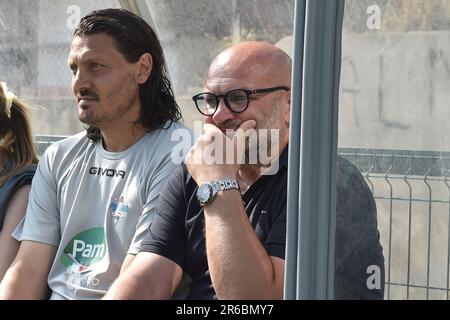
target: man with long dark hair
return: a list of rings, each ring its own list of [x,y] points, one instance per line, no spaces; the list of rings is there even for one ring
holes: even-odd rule
[[[158,197],[163,183],[174,168],[171,158],[172,142],[171,135],[174,130],[183,128],[178,122],[180,115],[166,72],[162,49],[156,34],[144,20],[126,10],[108,9],[93,12],[82,18],[74,33],[68,60],[73,75],[72,88],[77,103],[79,120],[87,125],[87,131],[53,144],[42,157],[33,183],[26,219],[15,231],[15,237],[22,242],[17,256],[0,287],[0,297],[10,299],[34,299],[47,297],[49,286],[52,299],[97,299],[102,297],[114,280],[131,262],[153,217]]]

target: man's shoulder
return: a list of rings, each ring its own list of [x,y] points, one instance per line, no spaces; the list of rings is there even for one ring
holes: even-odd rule
[[[148,159],[156,159],[167,158],[167,156],[173,156],[173,164],[179,164],[183,160],[185,155],[192,145],[193,139],[192,131],[183,125],[177,122],[173,122],[163,127],[164,128],[155,129],[147,133],[143,138],[143,144],[145,145],[145,149],[148,154]]]
[[[361,173],[353,163],[343,157],[338,155],[337,158],[336,167],[337,187],[344,187],[350,184],[359,184],[366,185],[364,178]]]
[[[358,216],[360,208],[365,208],[367,212],[376,212],[376,206],[372,192],[364,177],[354,164],[342,157],[338,156],[336,172],[337,200],[338,207],[343,207],[347,211],[354,211]]]
[[[144,137],[145,141],[152,143],[156,141],[171,141],[176,142],[174,138],[178,131],[180,136],[184,136],[187,134],[191,135],[191,130],[186,127],[182,124],[178,122],[170,122],[172,123],[167,123],[161,128],[154,129],[146,134]]]
[[[86,131],[82,131],[74,135],[66,137],[63,139],[54,142],[49,146],[47,150],[59,150],[61,151],[69,149],[78,144],[81,142],[86,142],[89,140],[86,135]]]
[[[68,156],[73,157],[75,153],[79,153],[81,151],[87,151],[89,145],[94,144],[86,135],[86,131],[84,131],[71,136],[67,137],[61,140],[55,142],[50,145],[44,153],[41,159],[56,159],[61,160]]]
[[[339,155],[337,155],[336,163],[338,172],[341,171],[352,173],[359,172],[359,171],[354,164],[345,158]]]

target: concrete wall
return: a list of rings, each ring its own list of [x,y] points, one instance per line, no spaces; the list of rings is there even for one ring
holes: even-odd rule
[[[450,32],[422,32],[420,33],[386,34],[378,35],[349,35],[343,37],[343,54],[341,88],[339,134],[339,146],[358,147],[417,150],[449,151],[450,141],[446,134],[450,120]]]
[[[392,149],[445,151],[450,149],[450,140],[446,134],[450,117],[450,32],[375,33],[343,34],[343,54],[341,76],[339,120],[339,146],[346,147],[381,148]],[[281,40],[278,45],[290,54],[292,46],[291,38]]]

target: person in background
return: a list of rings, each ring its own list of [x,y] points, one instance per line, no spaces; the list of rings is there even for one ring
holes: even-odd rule
[[[30,194],[30,202],[24,223],[17,228],[14,234],[22,242],[17,256],[0,285],[0,299],[40,299],[48,297],[48,285],[52,299],[98,299],[102,297],[116,277],[127,268],[136,254],[155,213],[156,204],[164,182],[175,167],[170,155],[174,144],[171,137],[175,130],[186,130],[178,121],[181,116],[167,76],[162,48],[156,34],[145,21],[133,13],[120,9],[108,9],[93,12],[82,18],[74,33],[67,64],[72,72],[72,90],[76,99],[79,119],[88,126],[86,131],[55,143],[46,150],[39,163]]]
[[[32,137],[29,118],[26,104],[18,99],[13,93],[8,91],[6,83],[0,81],[0,282],[16,255],[19,248],[20,243],[10,235],[24,216],[27,208],[29,192],[32,179],[35,172],[38,159],[35,149]]]
[[[204,115],[205,123],[202,134],[186,157],[186,164],[179,166],[169,179],[160,197],[155,218],[133,263],[113,284],[105,299],[166,299],[174,297],[183,288],[186,299],[282,299],[283,293],[285,260],[289,130],[290,118],[291,59],[286,53],[270,44],[258,42],[242,42],[219,54],[210,65],[204,91],[193,97],[198,111]],[[384,260],[380,243],[374,199],[364,179],[354,166],[342,158],[337,159],[337,205],[335,267],[335,299],[382,299],[384,287]],[[369,288],[367,268],[375,264],[382,271],[379,288]],[[257,143],[249,143],[256,129]],[[233,148],[218,149],[219,145]],[[269,152],[261,152],[264,145]]]

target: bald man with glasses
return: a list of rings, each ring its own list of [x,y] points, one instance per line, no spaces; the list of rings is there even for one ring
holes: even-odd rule
[[[286,233],[287,173],[290,106],[291,58],[281,50],[269,44],[258,42],[243,42],[220,53],[210,65],[203,92],[192,97],[196,107],[204,117],[203,132],[189,152],[184,163],[172,174],[159,198],[157,213],[138,254],[131,265],[114,283],[105,297],[111,299],[158,299],[179,298],[180,289],[185,289],[183,299],[279,299],[283,297]],[[338,162],[338,170],[347,172],[337,180],[346,182],[338,188],[338,198],[356,197],[351,207],[337,203],[338,210],[349,218],[338,219],[337,233],[344,233],[350,242],[345,248],[345,254],[341,254],[337,245],[335,252],[344,257],[336,260],[336,269],[342,268],[336,281],[344,286],[337,290],[337,298],[383,298],[383,288],[374,291],[364,288],[368,275],[364,273],[366,265],[378,264],[384,271],[383,259],[376,222],[376,210],[374,200],[361,175],[348,162]],[[360,215],[359,222],[354,222],[354,215]],[[354,259],[357,252],[362,258]],[[364,240],[359,240],[364,233]]]

